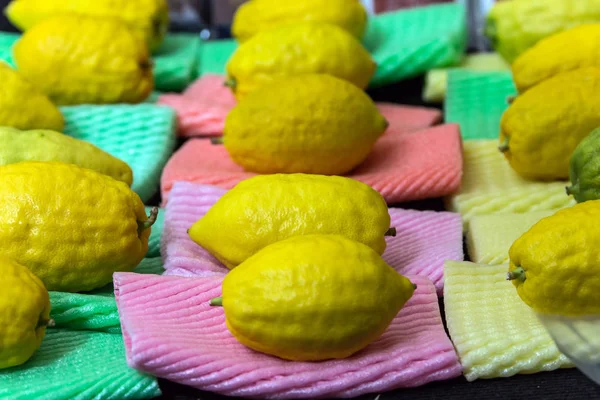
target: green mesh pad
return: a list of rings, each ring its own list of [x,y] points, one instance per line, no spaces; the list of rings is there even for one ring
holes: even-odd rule
[[[453,65],[460,61],[465,51],[467,36],[466,12],[463,6],[459,4],[442,4],[380,14],[370,19],[367,28],[363,41],[366,47],[371,53],[378,66],[375,74],[371,82],[371,86],[381,86],[419,75],[430,69]]]
[[[449,71],[447,91],[445,105],[445,121],[449,123],[459,123],[463,140],[492,139],[497,139],[499,135],[499,128],[502,115],[508,106],[507,98],[517,93],[512,80],[511,72],[476,72],[460,69]]]
[[[181,91],[195,78],[196,64],[200,40],[199,35],[189,34],[170,34],[166,36],[162,45],[152,57],[154,62],[154,72],[155,90],[160,91]],[[15,41],[19,39],[20,34],[16,33],[0,32],[0,60],[3,60],[14,66],[12,58],[12,47]]]
[[[462,59],[466,45],[467,35],[466,13],[464,7],[458,4],[442,4],[381,14],[370,17],[363,43],[379,66],[371,82],[371,86],[379,86],[396,82],[425,72],[430,69],[456,64]],[[201,43],[198,66],[198,76],[210,73],[224,74],[226,62],[237,47],[237,42],[233,40],[220,40]]]
[[[119,316],[114,295],[114,288],[111,283],[104,287],[87,293],[50,292],[51,308],[51,318],[55,320],[56,327],[75,330],[92,330],[113,333],[121,333]],[[154,258],[145,258],[133,272],[145,274],[160,274],[164,272],[162,260],[159,256]]]
[[[175,115],[174,110],[168,107],[149,104],[137,105],[92,105],[72,106],[60,107],[66,119],[65,133],[77,138],[88,141],[129,164],[133,171],[134,180],[132,188],[141,198],[145,202],[149,200],[158,188],[161,172],[175,146]]]
[[[160,256],[160,246],[161,236],[164,224],[165,212],[165,208],[160,208],[157,219],[155,223],[152,227],[151,234],[149,240],[148,253],[147,251],[146,257],[156,257]],[[148,216],[152,207],[146,207],[146,213]]]
[[[154,377],[142,373],[128,367],[122,335],[89,331],[73,331],[53,328],[48,330],[40,348],[29,361],[21,366],[0,370],[0,399],[33,399],[82,400],[87,399],[104,400],[113,399],[117,400],[144,399],[155,397],[161,394],[157,381]]]
[[[228,60],[237,47],[237,43],[235,40],[227,39],[223,39],[219,40],[201,42],[200,50],[198,54],[197,72],[197,76],[201,76],[207,74],[225,74],[225,67]]]
[[[21,366],[0,371],[0,398],[49,399],[141,399],[159,396],[160,392],[155,378],[129,368],[127,364],[117,305],[115,300],[113,284],[109,284],[103,288],[87,293],[50,292],[51,316],[57,325],[53,328],[48,328],[46,336],[40,348],[29,361]],[[162,274],[164,271],[160,257],[144,259],[133,272],[151,274]],[[157,224],[156,236],[160,236],[163,224]]]
[[[200,37],[196,34],[169,34],[165,39],[161,46],[153,56],[154,63],[154,70],[155,90],[162,91],[181,91],[194,79],[196,71],[196,64],[200,43]]]
[[[14,63],[12,57],[12,47],[14,43],[21,35],[17,33],[4,32],[0,32],[0,59],[8,63],[14,67]]]

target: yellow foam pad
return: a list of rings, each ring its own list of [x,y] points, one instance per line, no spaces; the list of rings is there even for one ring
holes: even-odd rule
[[[447,326],[463,367],[463,373],[468,381],[484,378],[508,377],[517,374],[527,374],[573,366],[566,356],[561,353],[547,331],[530,308],[519,298],[513,285],[506,279],[507,265],[487,265],[468,262],[460,262],[446,261],[445,268],[444,302]]]
[[[473,216],[468,223],[466,236],[468,253],[471,261],[478,263],[495,265],[509,262],[508,252],[513,242],[516,240],[532,226],[540,220],[555,213],[555,211],[540,211],[521,214],[501,214],[481,215]]]
[[[445,199],[446,206],[449,210],[460,213],[463,217],[463,221],[467,223],[473,216],[510,213],[524,213],[536,211],[556,210],[576,204],[573,197],[566,194],[565,188],[569,183],[564,181],[552,182],[536,182],[523,179],[511,168],[508,162],[498,149],[498,140],[475,140],[463,142],[463,174],[461,191]]]

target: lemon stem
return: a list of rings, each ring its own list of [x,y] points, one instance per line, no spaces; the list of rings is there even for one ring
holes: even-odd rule
[[[498,148],[499,151],[503,153],[509,150],[509,139],[507,136],[502,142]]]
[[[223,141],[223,137],[214,137],[210,139],[211,143],[211,144],[215,145],[219,145],[224,143]]]
[[[228,78],[230,79],[225,80],[223,84],[225,86],[233,89],[234,88],[236,87],[236,80],[233,78]]]
[[[517,267],[512,271],[507,274],[507,280],[519,280],[523,283],[526,279],[526,275],[525,270],[521,267]]]
[[[209,304],[212,306],[222,306],[222,297],[218,297],[211,299]]]
[[[53,327],[55,326],[55,322],[53,319],[49,319],[41,318],[40,319],[38,322],[36,329],[38,328],[45,327]]]
[[[397,232],[395,227],[390,227],[384,234],[384,236],[388,236],[395,237]]]
[[[513,103],[516,97],[517,96],[508,96],[506,100],[509,105]]]
[[[150,215],[146,221],[138,221],[138,233],[140,233],[145,230],[151,227],[156,221],[158,214],[158,207],[154,206],[156,207],[151,208]]]
[[[412,285],[415,291],[417,289],[417,285],[413,283],[412,284]]]

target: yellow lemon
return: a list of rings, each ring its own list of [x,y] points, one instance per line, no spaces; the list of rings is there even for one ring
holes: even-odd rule
[[[21,162],[0,167],[0,243],[6,244],[3,248],[4,254],[32,270],[44,283],[48,290],[69,292],[88,291],[111,283],[113,273],[119,271],[132,271],[144,257],[147,251],[151,225],[155,221],[157,209],[154,209],[150,219],[146,216],[143,201],[126,184],[103,174],[71,164],[55,162]]]
[[[347,32],[335,25],[315,22],[300,22],[287,25],[282,25],[267,31],[259,33],[239,46],[229,59],[226,67],[228,75],[226,84],[231,87],[239,101],[247,93],[277,78],[308,73],[325,73],[348,81],[363,89],[367,87],[376,67],[368,51],[353,37]]]
[[[324,22],[336,25],[346,30],[358,39],[362,38],[365,30],[367,19],[367,12],[359,0],[307,0],[299,1],[261,0],[253,0],[244,3],[237,10],[232,21],[232,34],[238,41],[243,42],[259,32],[271,29],[279,25],[301,21],[309,21]]]
[[[61,131],[63,130],[65,121],[61,112],[46,95],[33,85],[25,80],[5,62],[0,61],[0,82],[2,82],[2,91],[0,91],[0,125],[5,126],[14,127],[20,129],[51,129]]]
[[[22,131],[14,128],[0,127],[0,166],[25,161],[54,161],[78,165],[110,176],[131,186],[133,180],[132,171],[128,164],[88,142],[76,139],[61,133],[49,130],[34,130]]]
[[[58,1],[38,0],[12,0],[5,9],[5,14],[12,23],[22,30],[26,31],[42,21],[64,13],[73,13],[95,17],[116,17],[127,23],[134,33],[147,42],[152,50],[157,49],[162,42],[167,31],[169,22],[168,5],[166,0],[62,0]]]
[[[349,178],[302,174],[276,174],[254,177],[241,182],[217,201],[206,214],[189,229],[190,237],[231,269],[268,245],[293,236],[311,234],[339,234],[368,245],[381,255],[387,247],[384,236],[394,234],[394,229],[390,229],[390,218],[386,202],[382,196],[368,185]]]
[[[46,331],[46,326],[52,323],[49,317],[50,309],[49,295],[43,283],[27,268],[4,256],[0,256],[0,327],[0,369],[21,365],[31,358],[34,353],[40,346]]]
[[[223,305],[227,327],[240,343],[255,350],[289,360],[308,361],[347,358],[380,337],[400,310],[413,294],[416,286],[385,263],[377,252],[365,245],[337,235],[307,235],[293,237],[266,247],[226,275],[222,285],[222,297],[210,301],[214,305]]]
[[[539,313],[569,316],[596,315],[600,314],[600,251],[597,245],[600,241],[600,230],[597,223],[600,218],[600,200],[591,200],[559,211],[554,214],[539,221],[513,243],[509,251],[510,262],[509,275],[523,301]]]
[[[147,46],[142,40],[135,36],[125,23],[118,19],[86,16],[71,14],[61,14],[39,23],[24,33],[14,46],[13,50],[15,63],[20,74],[39,88],[58,104],[64,105],[88,103],[93,104],[116,103],[137,103],[146,99],[153,88],[153,79],[152,66]]]
[[[279,79],[264,85],[250,93],[231,110],[226,118],[223,141],[233,161],[250,171],[261,173],[308,173],[330,175],[342,175],[356,167],[366,159],[377,139],[384,133],[388,124],[373,102],[363,91],[347,81],[325,74],[308,74]]]

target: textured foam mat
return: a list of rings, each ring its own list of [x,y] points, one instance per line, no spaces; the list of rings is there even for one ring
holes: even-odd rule
[[[445,121],[460,124],[463,140],[486,139],[498,139],[500,130],[500,121],[503,113],[508,106],[507,98],[515,94],[516,90],[512,81],[512,76],[510,72],[478,72],[461,69],[448,71],[448,86],[445,104]]]
[[[112,283],[91,292],[83,293],[50,292],[51,310],[51,318],[55,320],[56,327],[74,330],[92,330],[101,332],[120,333],[121,328],[114,295],[114,288]],[[158,275],[164,272],[162,260],[158,257],[153,258],[144,258],[134,271],[139,274],[154,274]]]
[[[196,66],[200,44],[200,39],[198,34],[191,34],[179,33],[177,34],[170,34],[166,36],[161,46],[153,56],[154,63],[154,72],[155,90],[162,91],[181,91],[196,77]]]
[[[380,338],[361,351],[346,359],[317,362],[296,362],[284,360],[256,352],[240,344],[226,328],[223,308],[209,306],[208,301],[221,293],[221,277],[190,278],[140,275],[132,273],[117,273],[114,279],[129,363],[137,369],[183,384],[221,394],[250,398],[271,399],[352,397],[367,393],[378,393],[396,388],[421,386],[429,382],[455,378],[461,373],[456,354],[443,328],[435,287],[424,277],[409,277],[417,286],[417,290]]]
[[[175,145],[175,112],[168,107],[149,104],[137,105],[87,105],[60,107],[66,119],[65,133],[79,139],[88,141],[129,164],[133,171],[134,179],[132,189],[145,201],[149,200],[155,192],[160,180],[162,170],[173,150]]]
[[[156,378],[130,368],[127,364],[122,334],[116,334],[87,331],[73,331],[61,329],[48,329],[41,346],[29,361],[21,366],[0,370],[0,399],[42,399],[63,400],[84,399],[107,400],[127,400],[152,398],[161,395]]]
[[[449,67],[432,69],[427,72],[425,78],[425,85],[423,89],[422,97],[425,102],[442,102],[446,97],[448,81],[448,74],[451,70],[459,68],[471,71],[503,71],[510,70],[510,66],[505,62],[499,54],[486,52],[487,53],[475,53],[466,55],[459,64]]]
[[[531,309],[518,297],[515,287],[506,279],[507,265],[492,266],[467,262],[459,262],[447,261],[445,265],[445,279],[444,298],[446,322],[451,338],[458,353],[465,377],[470,381],[482,378],[508,377],[520,373],[533,373],[573,366],[570,362],[557,348],[554,342]]]
[[[467,244],[468,252],[471,262],[494,265],[508,263],[509,259],[508,252],[511,245],[516,240],[532,226],[541,219],[553,214],[555,211],[540,211],[521,214],[503,214],[474,216],[470,221],[467,228]]]
[[[498,144],[497,140],[478,140],[463,142],[463,168],[462,187],[457,193],[446,198],[446,206],[450,211],[460,212],[466,224],[474,215],[482,215],[512,213],[524,213],[535,211],[555,210],[575,204],[574,198],[567,196],[565,190],[566,182],[538,182],[528,181],[520,177],[510,166],[508,162],[497,148]]]
[[[20,34],[16,33],[6,32],[0,32],[0,59],[8,63],[14,67],[14,62],[12,56],[12,47],[15,42],[20,38]]]
[[[455,64],[462,59],[466,44],[467,34],[466,11],[460,3],[434,5],[401,10],[380,14],[370,18],[368,23],[363,42],[377,64],[377,69],[371,81],[371,86],[380,86],[392,83],[421,74],[432,68],[444,67]]]

